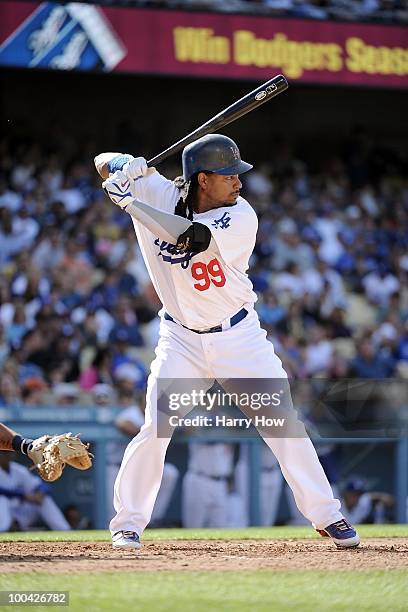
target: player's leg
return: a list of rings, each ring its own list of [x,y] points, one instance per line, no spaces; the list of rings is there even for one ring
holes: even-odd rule
[[[183,478],[182,487],[182,523],[184,528],[202,528],[206,526],[208,511],[208,507],[211,500],[211,484],[208,478],[204,476],[196,474],[188,470]]]
[[[235,467],[234,474],[235,487],[238,494],[242,500],[244,516],[244,526],[249,526],[249,476],[248,453],[247,445],[245,443],[241,443],[240,448],[240,454],[239,459]]]
[[[111,521],[109,528],[113,534],[122,531],[135,532],[140,536],[150,521],[154,505],[161,482],[165,457],[170,438],[158,438],[157,433],[157,421],[155,412],[157,392],[157,379],[150,374],[147,389],[146,402],[145,423],[136,437],[130,442],[125,451],[119,471],[114,486],[114,506],[116,514]]]
[[[54,501],[49,495],[46,495],[42,503],[38,505],[38,513],[41,518],[48,527],[52,530],[63,531],[67,531],[72,529],[63,514]]]
[[[17,506],[13,508],[13,518],[18,521],[20,526],[23,531],[29,530],[29,529],[37,520],[39,516],[39,505],[30,502],[24,501]]]
[[[113,505],[114,493],[114,486],[119,470],[120,465],[111,464],[106,466],[106,498],[108,521],[109,523],[115,515],[115,510]]]
[[[279,504],[283,482],[282,474],[278,465],[270,471],[262,471],[260,478],[260,504],[261,526],[270,526],[275,524],[278,512]]]
[[[228,509],[228,484],[226,480],[221,480],[217,481],[213,481],[212,486],[213,492],[211,505],[209,509],[209,518],[208,527],[213,528],[223,528],[227,527],[228,517],[227,519]]]
[[[162,478],[165,457],[170,437],[159,437],[157,430],[157,388],[159,379],[205,378],[209,376],[203,360],[200,336],[187,331],[175,323],[164,321],[161,325],[160,339],[156,352],[156,357],[151,366],[146,398],[145,423],[138,434],[130,443],[126,449],[114,488],[114,504],[116,515],[109,524],[112,534],[123,531],[135,532],[140,536],[150,520]]]
[[[247,514],[245,506],[245,502],[241,495],[237,491],[233,491],[228,494],[228,499],[227,506],[228,510],[227,517],[227,521],[226,528],[242,528],[248,526],[247,518]]]
[[[11,499],[5,496],[0,495],[0,532],[5,532],[9,531],[13,522],[13,519],[11,507]]]
[[[283,474],[294,494],[297,505],[303,515],[320,530],[341,519],[340,502],[334,498],[328,481],[312,444],[305,431],[302,437],[267,437],[264,431],[260,430],[261,435],[278,460]],[[266,333],[260,327],[256,313],[252,312],[242,322],[223,333],[213,334],[216,338],[211,339],[214,368],[218,379],[259,378],[275,380],[280,379],[287,384],[287,377],[280,360],[274,352],[272,344],[266,340]],[[296,423],[297,429],[304,430],[301,423]]]
[[[295,526],[308,525],[309,522],[298,509],[293,493],[289,486],[285,486],[285,491],[287,503],[289,509],[290,519],[289,524]],[[333,496],[335,493],[333,490]]]
[[[177,467],[170,463],[165,463],[164,467],[162,480],[152,514],[152,521],[159,521],[164,518],[179,477],[179,471]]]

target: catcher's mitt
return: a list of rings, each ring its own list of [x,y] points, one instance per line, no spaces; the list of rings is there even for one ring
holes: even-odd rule
[[[65,466],[67,464],[77,469],[84,470],[89,469],[92,465],[92,459],[93,455],[88,451],[89,444],[84,444],[79,438],[79,433],[74,437],[71,432],[60,435],[51,436],[45,435],[33,441],[28,455],[36,467],[41,478],[49,482],[55,481],[60,477]]]

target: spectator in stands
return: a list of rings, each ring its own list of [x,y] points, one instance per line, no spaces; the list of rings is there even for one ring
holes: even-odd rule
[[[372,342],[369,338],[363,338],[357,342],[357,356],[350,362],[350,375],[359,378],[364,378],[383,379],[393,375],[395,368],[395,360],[391,358],[377,353]]]
[[[290,263],[297,265],[300,271],[303,272],[310,268],[313,264],[314,258],[313,248],[302,240],[295,222],[289,218],[284,218],[279,222],[277,227],[278,233],[273,243],[274,249],[274,268],[278,270],[283,270]]]
[[[62,187],[54,193],[54,197],[63,204],[67,213],[71,215],[76,213],[86,206],[86,199],[81,190],[74,184],[74,180],[72,176],[66,174]]]
[[[0,176],[0,209],[6,209],[12,213],[17,212],[21,205],[22,201],[22,194],[12,190],[9,186],[7,182],[4,178]]]
[[[144,342],[139,330],[136,316],[130,305],[130,301],[127,297],[121,296],[117,302],[114,311],[115,319],[115,323],[109,335],[109,339],[114,342],[125,342],[132,346],[143,346]]]
[[[11,374],[6,372],[3,370],[2,374],[0,377],[0,405],[9,407],[21,405],[21,391],[17,381]]]
[[[342,503],[342,509],[345,517],[354,524],[371,523],[382,523],[386,522],[387,511],[393,506],[394,500],[390,494],[382,492],[368,492],[364,481],[360,478],[355,477],[348,481],[343,492]]]
[[[399,361],[408,363],[408,320],[405,323],[405,328],[402,336],[399,340],[397,346],[396,356]]]
[[[79,384],[81,388],[86,391],[91,389],[98,383],[103,383],[111,385],[113,382],[113,377],[111,369],[112,365],[112,356],[109,348],[100,348],[96,352],[91,364],[88,368],[85,368],[81,374]]]
[[[9,344],[6,335],[3,325],[0,322],[0,369],[1,369],[4,362],[9,354],[10,350]]]
[[[268,290],[263,294],[263,298],[261,303],[257,307],[258,313],[262,324],[269,326],[274,326],[278,325],[284,319],[286,315],[286,310],[278,301],[275,292],[272,290]]]
[[[293,11],[292,11],[295,16],[300,17],[312,18],[314,19],[323,20],[328,18],[327,4],[327,0],[309,0],[306,2],[296,2]]]
[[[71,529],[76,530],[81,530],[92,529],[91,520],[87,517],[82,515],[78,507],[74,504],[69,504],[64,509],[64,516],[69,525]]]
[[[327,371],[330,365],[333,352],[333,348],[331,343],[327,337],[327,333],[323,327],[316,325],[309,330],[309,343],[306,349],[306,370],[309,375],[315,375]]]
[[[60,406],[68,406],[78,404],[80,399],[80,392],[76,384],[72,383],[67,383],[61,382],[57,384],[52,388],[53,397],[55,396],[56,404]]]
[[[92,399],[94,404],[100,406],[115,406],[117,402],[117,398],[115,390],[111,385],[103,383],[99,383],[94,385],[92,389]]]
[[[400,284],[396,276],[389,271],[382,263],[377,269],[373,271],[363,278],[362,282],[368,299],[375,304],[383,307],[387,305],[391,295],[399,291]]]
[[[81,297],[88,294],[92,286],[92,273],[93,269],[86,251],[85,237],[81,236],[74,238],[69,238],[65,244],[65,253],[62,257],[59,263],[55,268],[56,274],[61,280],[65,280],[65,286],[76,290]]]
[[[28,323],[24,306],[23,302],[16,301],[14,305],[14,311],[13,318],[11,323],[8,327],[6,331],[6,337],[9,344],[14,348],[20,346],[22,338],[28,329]]]
[[[50,226],[46,226],[33,252],[32,261],[33,265],[43,273],[49,273],[55,266],[59,266],[64,254],[63,239],[61,231],[58,227]]]
[[[129,360],[126,362],[122,363],[115,368],[114,375],[115,383],[119,391],[133,393],[143,391],[146,384],[146,371],[142,362],[135,360]]]
[[[274,281],[274,288],[277,295],[280,295],[287,292],[289,300],[299,298],[303,296],[305,292],[305,286],[300,274],[300,271],[298,267],[295,263],[288,263],[284,269],[284,270],[276,274]]]
[[[48,528],[55,530],[70,530],[70,526],[64,517],[62,513],[49,494],[49,486],[38,477],[33,474],[24,466],[14,461],[15,454],[4,450],[0,455],[0,533],[12,530],[28,530],[40,518]]]
[[[47,393],[48,387],[46,383],[43,379],[38,376],[32,376],[25,379],[21,386],[22,402],[27,406],[44,406],[48,403],[47,398]]]

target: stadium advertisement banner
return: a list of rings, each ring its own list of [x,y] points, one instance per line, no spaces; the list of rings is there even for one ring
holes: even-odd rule
[[[39,68],[118,71],[142,73],[266,80],[281,71],[289,80],[312,83],[393,87],[408,87],[408,27],[259,17],[161,10],[118,8],[103,8],[88,4],[74,3],[62,4],[21,2],[2,2],[0,6],[0,65]]]

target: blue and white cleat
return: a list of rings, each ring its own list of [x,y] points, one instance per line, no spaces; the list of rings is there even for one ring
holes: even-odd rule
[[[140,541],[139,537],[137,533],[132,531],[120,531],[113,534],[112,538],[112,542],[113,548],[121,549],[125,550],[130,549],[139,549],[142,545]]]
[[[355,548],[360,544],[360,539],[358,534],[354,528],[343,518],[343,519],[331,524],[323,529],[317,530],[323,537],[331,537],[338,549]]]

